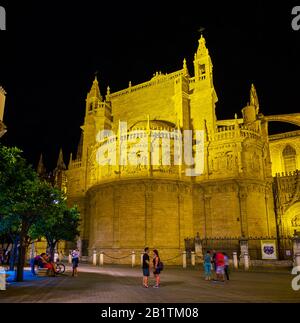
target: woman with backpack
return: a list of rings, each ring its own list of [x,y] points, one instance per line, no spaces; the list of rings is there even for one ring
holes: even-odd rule
[[[156,284],[152,287],[157,288],[161,287],[160,286],[160,270],[161,272],[160,265],[160,259],[158,251],[155,248],[153,251],[153,273],[155,278]]]

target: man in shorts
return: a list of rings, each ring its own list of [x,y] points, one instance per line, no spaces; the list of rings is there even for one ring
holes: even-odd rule
[[[143,261],[142,267],[143,271],[143,285],[146,289],[147,288],[149,287],[148,280],[149,282],[150,270],[150,264],[149,249],[147,246],[144,250]]]

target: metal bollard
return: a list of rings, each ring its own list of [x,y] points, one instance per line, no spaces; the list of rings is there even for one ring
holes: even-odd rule
[[[194,268],[195,265],[195,253],[193,250],[191,253],[191,263]]]
[[[132,258],[132,267],[136,266],[135,265],[135,260],[136,256],[134,251],[132,251],[132,256],[131,254]]]
[[[100,254],[100,266],[103,266],[104,264],[104,254],[102,251]]]
[[[56,262],[59,257],[57,251],[54,253],[54,261],[56,264]]]
[[[238,269],[238,261],[237,252],[233,252],[233,263],[234,269]]]
[[[249,270],[249,258],[248,253],[245,252],[244,255],[244,267],[245,271]]]
[[[187,266],[187,262],[186,259],[187,261],[186,256],[186,251],[183,251],[183,268],[186,268]]]
[[[97,264],[97,252],[95,249],[93,252],[93,257],[92,261],[94,266],[98,265]]]
[[[0,290],[6,290],[6,275],[5,271],[3,267],[0,267]]]

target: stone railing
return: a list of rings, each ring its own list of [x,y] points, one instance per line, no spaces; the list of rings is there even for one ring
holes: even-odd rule
[[[296,170],[292,172],[286,172],[276,173],[275,176],[278,177],[291,177],[298,176],[300,173],[300,171],[298,170]]]
[[[251,130],[244,126],[240,126],[240,125],[237,127],[233,125],[228,126],[220,127],[219,127],[216,132],[214,136],[214,140],[216,141],[223,140],[227,140],[237,138],[243,138],[260,139],[261,135],[260,137],[260,133],[253,130]]]
[[[108,105],[108,103],[104,101],[105,102],[99,102],[97,106],[96,106],[91,110],[90,110],[86,113],[91,114],[92,114],[101,109],[108,108],[111,112],[111,107],[109,103]]]
[[[195,82],[195,77],[189,79],[189,84],[194,84]]]
[[[82,161],[71,161],[70,165],[70,169],[74,169],[82,167]]]
[[[110,97],[112,99],[141,90],[147,88],[154,86],[158,84],[164,83],[177,78],[183,75],[183,70],[179,70],[181,71],[177,71],[170,74],[163,74],[154,76],[151,80],[137,85],[135,86],[131,86],[125,89],[111,94]]]
[[[297,131],[292,131],[284,133],[272,135],[269,135],[269,139],[270,141],[275,140],[283,139],[297,136],[300,136],[300,130],[295,130]]]

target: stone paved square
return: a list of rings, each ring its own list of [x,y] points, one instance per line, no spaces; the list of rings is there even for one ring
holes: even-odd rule
[[[142,275],[140,267],[132,268],[128,266],[106,266],[102,268],[80,264],[78,277],[72,277],[68,265],[65,275],[57,277],[40,277],[24,281],[23,283],[10,283],[5,291],[0,291],[0,303],[191,303],[222,302],[226,303],[235,302],[291,302],[296,303],[300,302],[300,291],[292,291],[291,282],[294,277],[288,269],[264,269],[246,272],[240,271],[231,273],[230,281],[225,283],[208,281],[203,280],[203,271],[199,267],[186,269],[175,267],[166,267],[161,276],[161,288],[157,289],[151,288],[142,288]],[[155,283],[151,275],[151,286]]]

